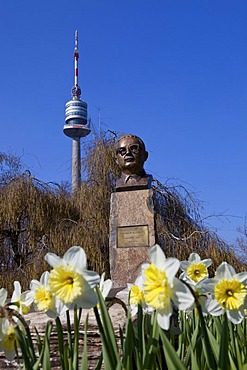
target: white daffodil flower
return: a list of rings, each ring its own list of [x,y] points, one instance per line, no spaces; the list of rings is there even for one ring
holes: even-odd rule
[[[46,253],[45,260],[54,268],[50,271],[49,282],[49,286],[52,293],[64,304],[71,308],[75,305],[82,308],[93,308],[97,303],[97,297],[94,291],[95,286],[101,281],[98,274],[92,271],[87,270],[87,264],[86,255],[83,249],[78,246],[73,246],[66,252],[62,258],[53,253]]]
[[[141,275],[135,280],[134,284],[132,284],[128,283],[129,297],[129,303],[131,312],[131,316],[135,316],[137,314],[138,310],[138,305],[141,305],[144,314],[147,313],[151,313],[154,309],[146,304],[144,297],[143,276]],[[147,267],[149,265],[143,265]]]
[[[200,256],[196,253],[191,253],[188,259],[188,261],[181,261],[180,263],[180,267],[183,272],[180,276],[179,278],[188,282],[188,283],[192,282],[197,283],[206,278],[208,278],[208,267],[212,264],[212,260],[210,259],[205,259],[201,260]]]
[[[104,299],[108,296],[111,289],[113,285],[113,283],[110,279],[104,280],[105,278],[105,272],[103,272],[103,274],[101,276],[100,281],[99,288]]]
[[[151,263],[143,269],[144,284],[143,282],[144,290],[144,296],[145,302],[157,311],[157,322],[163,329],[168,330],[170,325],[170,318],[173,312],[172,301],[179,310],[187,310],[194,304],[194,298],[188,287],[180,280],[175,277],[180,265],[179,260],[175,258],[166,258],[163,252],[159,246],[156,245],[150,249],[150,259]]]
[[[30,309],[30,307],[33,301],[33,296],[31,291],[30,290],[23,292],[21,290],[21,286],[19,282],[18,281],[14,281],[14,290],[10,303],[14,302],[12,303],[14,304],[10,305],[10,308],[17,310],[20,314],[24,315],[28,313]]]
[[[202,286],[205,291],[211,293],[211,296],[206,303],[207,310],[210,314],[214,316],[218,316],[226,312],[228,319],[235,324],[239,324],[243,320],[245,311],[247,307],[247,291],[246,287],[247,281],[247,272],[242,272],[237,274],[232,266],[225,262],[224,262],[217,268],[215,277],[204,280]]]
[[[113,283],[110,279],[104,280],[105,276],[105,272],[103,272],[101,276],[99,285],[99,289],[104,300],[108,297],[110,290],[112,289]],[[100,314],[101,314],[100,307],[99,303],[98,302],[97,306],[99,313]]]
[[[2,324],[2,333],[0,341],[0,350],[3,351],[7,360],[12,361],[14,360],[16,354],[15,351],[15,347],[18,343],[17,342],[15,333],[13,325],[6,319],[3,319]]]
[[[65,313],[68,308],[67,306],[63,304],[60,300],[55,297],[51,291],[48,283],[50,274],[46,270],[41,276],[40,281],[36,280],[35,279],[31,281],[30,287],[33,294],[34,304],[34,309],[37,311],[45,311],[48,317],[55,318]]]

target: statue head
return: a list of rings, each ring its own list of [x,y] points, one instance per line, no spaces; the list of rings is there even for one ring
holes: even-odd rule
[[[126,175],[134,175],[134,174],[142,176],[145,172],[143,166],[148,157],[148,152],[146,151],[144,142],[136,135],[127,134],[121,136],[117,142],[116,147],[116,156],[115,154],[116,161],[122,172]]]

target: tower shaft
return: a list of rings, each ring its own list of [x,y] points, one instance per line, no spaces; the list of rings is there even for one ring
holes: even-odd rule
[[[80,137],[75,137],[73,138],[72,139],[72,194],[75,194],[80,187],[81,183],[81,156],[80,141]]]

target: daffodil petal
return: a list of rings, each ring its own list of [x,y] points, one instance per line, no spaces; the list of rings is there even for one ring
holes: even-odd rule
[[[205,306],[207,311],[213,316],[219,316],[223,314],[224,313],[224,309],[221,307],[217,301],[210,298],[206,301]]]
[[[191,308],[194,303],[194,297],[189,288],[180,280],[176,278],[174,278],[174,284],[172,300],[179,310],[186,310],[190,308]]]
[[[11,301],[14,302],[19,300],[21,295],[21,286],[19,282],[20,281],[14,281],[14,291],[12,295]]]
[[[142,290],[143,288],[143,277],[144,276],[140,275],[136,278],[134,285],[136,285],[140,287]]]
[[[172,306],[170,303],[169,305],[167,305],[166,309],[162,310],[158,310],[157,313],[157,320],[158,324],[161,328],[165,330],[169,330],[170,324],[170,318],[172,314],[173,311]]]
[[[165,271],[166,275],[168,279],[168,281],[172,288],[173,284],[173,280],[175,276],[179,269],[180,263],[178,259],[174,258],[171,257],[166,259],[163,264],[162,270]]]
[[[30,290],[26,291],[21,294],[21,299],[22,303],[26,306],[30,306],[33,302],[34,296],[33,292]]]
[[[233,267],[227,263],[226,262],[222,262],[220,266],[217,269],[216,273],[216,277],[218,280],[227,279],[232,279],[233,276],[237,274],[236,273]]]
[[[215,285],[219,280],[215,278],[210,278],[203,280],[201,283],[201,285],[203,292],[209,293],[213,294],[215,289]]]
[[[7,290],[3,288],[1,288],[0,291],[0,306],[4,306],[5,302],[7,298]]]
[[[205,259],[201,260],[201,262],[202,263],[207,267],[209,267],[212,263],[212,259]]]
[[[191,253],[188,259],[189,262],[192,263],[190,262],[196,263],[201,262],[201,258],[200,257],[197,253]]]
[[[189,266],[191,263],[192,262],[186,261],[181,261],[180,263],[180,267],[182,271],[186,271]]]
[[[13,350],[7,350],[5,349],[4,353],[7,360],[9,361],[13,361],[15,357],[15,350],[13,347]]]
[[[101,291],[102,291],[105,277],[105,272],[103,272],[100,279],[100,283],[99,286]]]
[[[153,246],[150,251],[150,259],[151,263],[153,263],[157,268],[162,269],[163,269],[163,264],[165,263],[166,259],[166,257],[160,246],[157,244]]]
[[[113,283],[110,279],[107,279],[104,283],[102,289],[102,295],[103,297],[107,297],[112,287]]]
[[[88,270],[83,270],[82,273],[84,279],[86,284],[87,284],[89,288],[93,288],[97,285],[98,285],[100,281],[100,277],[99,276],[96,272]]]
[[[136,315],[138,311],[138,305],[131,304],[130,306],[131,310],[131,315],[132,317]]]
[[[33,279],[30,284],[30,288],[31,290],[35,290],[41,285],[39,281],[35,279]]]
[[[96,294],[93,289],[89,289],[89,290],[83,292],[83,294],[73,303],[73,307],[76,303],[77,306],[82,308],[87,309],[91,308],[97,305],[98,302]]]
[[[48,285],[49,277],[50,273],[47,271],[46,271],[41,275],[40,282],[44,287],[47,287]]]
[[[77,246],[73,246],[64,254],[63,259],[68,265],[72,266],[73,269],[81,270],[82,269],[86,269],[87,267],[87,261],[85,252],[82,247]]]
[[[242,272],[237,274],[233,277],[245,285],[247,285],[247,272]]]
[[[227,310],[226,313],[227,311],[227,316],[230,321],[234,324],[238,324],[241,323],[244,317],[243,313],[239,310]]]
[[[70,308],[64,304],[58,299],[56,299],[55,304],[55,310],[51,310],[51,309],[46,311],[47,316],[51,318],[57,318],[55,317],[60,316],[64,314]]]
[[[64,264],[63,260],[62,258],[58,256],[54,253],[49,252],[49,253],[46,254],[44,258],[48,263],[51,267],[55,268],[56,267]]]

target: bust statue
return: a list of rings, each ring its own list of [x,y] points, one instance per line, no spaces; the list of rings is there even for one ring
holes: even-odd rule
[[[122,172],[121,178],[116,181],[116,191],[125,191],[143,189],[148,189],[151,187],[152,179],[152,175],[147,175],[143,167],[144,163],[148,157],[148,153],[145,148],[145,144],[138,136],[130,134],[126,134],[121,136],[117,142],[116,147],[116,155],[115,153],[116,162],[120,168]]]

